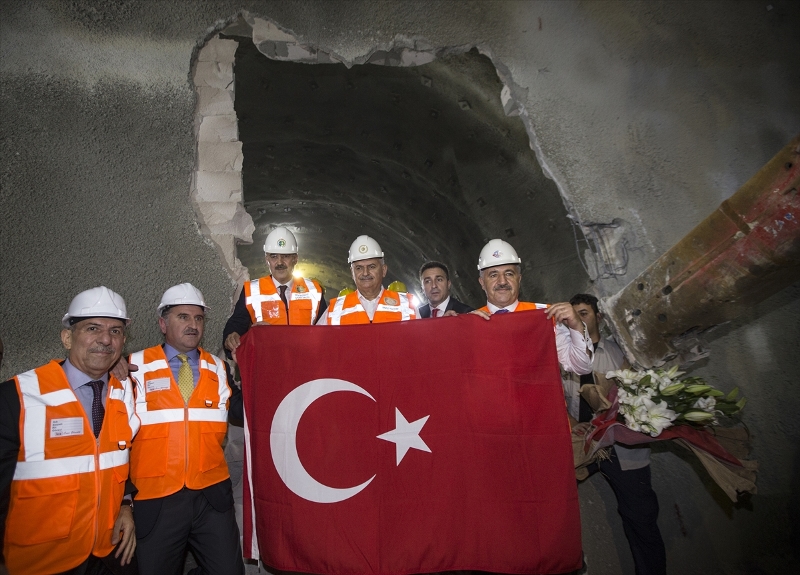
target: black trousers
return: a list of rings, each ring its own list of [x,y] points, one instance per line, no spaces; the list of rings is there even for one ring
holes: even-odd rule
[[[108,556],[101,558],[91,555],[80,565],[70,570],[58,575],[139,575],[136,556],[134,556],[131,562],[124,567],[120,565],[119,559],[114,557],[116,551],[116,547]]]
[[[657,497],[651,485],[651,470],[649,465],[640,469],[622,470],[614,448],[610,452],[610,459],[594,463],[587,467],[590,475],[598,471],[601,472],[612,488],[617,499],[617,510],[622,519],[623,526],[633,557],[636,575],[666,575],[666,555],[664,543],[657,522],[659,507]]]
[[[140,575],[181,575],[183,571],[187,549],[191,549],[199,566],[193,573],[212,575],[244,575],[244,568],[239,533],[233,505],[224,511],[219,511],[212,506],[202,491],[185,488],[162,499],[160,512],[153,528],[143,537],[137,540],[136,552]],[[134,507],[134,519],[136,515],[136,501]]]

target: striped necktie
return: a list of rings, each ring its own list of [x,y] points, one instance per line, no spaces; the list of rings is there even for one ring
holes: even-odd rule
[[[189,364],[187,355],[183,354],[178,354],[177,357],[182,363],[179,369],[178,376],[178,387],[185,402],[189,399],[194,389],[194,382],[192,370]]]
[[[101,430],[105,411],[102,401],[102,388],[105,382],[101,381],[91,381],[87,383],[92,387],[93,393],[93,399],[91,408],[92,414],[93,433],[97,438]]]

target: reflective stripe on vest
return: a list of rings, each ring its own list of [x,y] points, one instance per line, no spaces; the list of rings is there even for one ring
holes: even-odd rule
[[[183,488],[202,489],[230,477],[221,446],[227,430],[228,402],[231,394],[222,360],[199,348],[198,379],[188,400],[183,399],[172,370],[160,345],[132,354],[130,362],[140,367],[136,374],[137,386],[136,409],[142,423],[142,432],[133,444],[131,455],[131,478],[138,489],[137,499],[150,499],[167,496]]]
[[[412,319],[412,309],[409,303],[409,298],[407,293],[401,292],[397,292],[399,303],[399,305],[391,306],[385,304],[379,303],[376,309],[376,313],[381,312],[401,312],[401,321],[406,321]]]
[[[123,496],[128,470],[130,440],[140,425],[133,409],[133,391],[129,380],[119,381],[110,376],[107,386],[105,414],[99,436],[95,439],[90,421],[72,389],[64,371],[57,361],[14,377],[20,405],[20,447],[10,487],[10,498],[4,545],[6,564],[10,573],[31,574],[61,572],[74,568],[91,553],[102,558],[113,551],[112,532]]]
[[[95,462],[94,455],[77,456],[45,460],[45,442],[47,434],[46,408],[79,401],[71,389],[63,389],[41,395],[38,377],[35,371],[31,370],[17,376],[22,394],[25,417],[23,427],[24,441],[19,450],[24,454],[24,461],[18,461],[14,476],[14,480],[47,478],[95,471]],[[116,451],[99,452],[100,470],[128,463],[129,455],[127,448],[121,450],[117,447]],[[108,384],[108,398],[123,401],[124,389],[113,388]],[[136,419],[127,405],[125,409],[129,412],[129,419]],[[138,418],[134,427],[138,428]]]
[[[245,300],[246,306],[250,309],[255,316],[256,322],[264,322],[262,303],[267,302],[276,302],[280,301],[280,296],[277,292],[273,293],[262,294],[260,287],[260,280],[258,279],[250,281],[250,293]],[[270,278],[270,282],[274,284]]]
[[[138,387],[138,395],[136,403],[136,412],[142,425],[148,425],[184,421],[185,413],[185,408],[170,408],[148,411],[146,382],[150,373],[161,370],[169,370],[170,376],[170,385],[175,384],[171,369],[166,359],[158,359],[145,363],[144,350],[131,355],[131,363],[140,367],[135,376],[142,382]],[[217,409],[199,408],[188,408],[188,421],[202,421],[227,422],[227,402],[231,395],[231,391],[227,384],[225,372],[220,359],[210,354],[211,358],[215,359],[216,363],[204,359],[201,352],[201,357],[199,361],[199,371],[201,378],[203,369],[217,375],[219,400],[217,404]]]
[[[394,292],[387,290],[382,290],[371,321],[359,299],[357,291],[334,299],[328,311],[327,321],[328,325],[339,325],[351,323],[379,323],[389,321],[404,321],[416,319],[416,313],[408,294],[404,292]],[[361,315],[354,321],[341,321],[352,313]],[[394,304],[387,303],[387,300],[394,300]]]
[[[546,304],[527,302],[518,302],[517,307],[513,310],[514,312],[521,311],[526,311],[538,309],[548,309],[550,306],[550,304]],[[483,311],[488,314],[492,314],[491,313],[488,306],[484,306],[478,311]]]
[[[263,303],[277,304],[282,301],[271,275],[248,282],[248,290],[245,290],[245,303],[248,310],[255,322],[269,321],[264,315]],[[297,278],[293,282],[287,296],[287,302],[309,300],[311,304],[309,325],[313,323],[318,313],[322,294],[313,281],[303,278]],[[291,324],[292,304],[289,302],[289,315],[286,319],[287,324]],[[262,280],[264,289],[262,293]],[[299,286],[303,291],[298,291]]]

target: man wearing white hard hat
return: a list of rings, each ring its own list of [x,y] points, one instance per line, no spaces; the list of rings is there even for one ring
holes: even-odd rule
[[[108,288],[101,286],[80,293],[73,299],[63,320],[62,342],[69,354],[66,360],[57,360],[19,375],[0,385],[0,538],[4,541],[0,562],[11,574],[86,573],[109,574],[130,568],[136,544],[129,494],[134,488],[128,481],[130,442],[140,426],[135,414],[133,388],[129,379],[119,380],[108,372],[120,357],[125,341],[125,330],[129,321],[124,300]]]
[[[493,239],[486,244],[480,253],[478,262],[479,282],[487,297],[487,305],[470,313],[478,314],[488,320],[492,315],[536,309],[547,309],[547,317],[555,320],[556,344],[559,361],[564,369],[579,374],[587,374],[592,372],[592,361],[588,351],[592,344],[585,326],[570,303],[563,302],[550,305],[537,303],[522,302],[518,301],[521,279],[521,260],[512,246],[503,240]]]
[[[361,235],[350,246],[348,261],[357,290],[331,300],[328,309],[318,321],[316,325],[341,325],[392,322],[416,319],[416,311],[409,293],[384,289],[382,283],[389,269],[384,260],[384,254],[378,242],[369,236]]]
[[[291,325],[313,325],[327,308],[322,287],[315,279],[294,278],[293,273],[298,260],[298,250],[296,238],[292,232],[284,227],[278,227],[268,234],[264,246],[266,262],[270,270],[269,276],[246,282],[232,314],[223,331],[223,342],[226,349],[233,354],[240,343],[240,337],[246,333],[252,324]]]
[[[208,308],[201,292],[189,282],[170,287],[164,294],[158,307],[158,322],[166,343],[132,354],[129,361],[140,369],[133,375],[136,380],[136,411],[141,421],[140,433],[131,449],[131,477],[138,490],[134,501],[140,575],[177,575],[182,573],[187,547],[191,548],[199,566],[196,572],[219,575],[241,575],[244,570],[230,477],[222,446],[227,430],[228,417],[240,419],[242,410],[241,393],[237,387],[229,384],[223,360],[198,347],[204,332],[205,313]]]

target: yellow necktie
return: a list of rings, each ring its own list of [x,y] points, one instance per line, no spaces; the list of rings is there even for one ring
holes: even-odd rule
[[[178,376],[178,386],[185,402],[188,400],[192,393],[194,388],[194,383],[192,370],[188,362],[188,357],[184,354],[178,354],[177,357],[182,363],[179,369]]]

